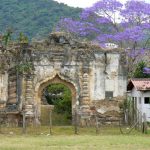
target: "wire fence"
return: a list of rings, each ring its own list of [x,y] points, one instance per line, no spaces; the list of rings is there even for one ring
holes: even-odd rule
[[[35,116],[26,116],[23,112],[20,120],[22,121],[18,122],[17,122],[14,117],[13,121],[8,119],[8,114],[4,111],[0,113],[0,134],[15,135],[27,134],[32,135],[59,135],[64,134],[68,135],[75,134],[93,134],[97,135],[102,134],[131,134],[131,132],[136,134],[142,131],[142,133],[147,133],[147,124],[145,120],[146,116],[141,116],[140,112],[136,111],[138,110],[127,111],[122,115],[125,117],[121,117],[122,119],[111,122],[109,121],[107,116],[102,116],[98,114],[92,114],[94,115],[86,114],[79,114],[76,110],[72,117],[71,123],[65,125],[58,122],[57,121],[57,125],[54,121],[56,116],[52,110],[47,109],[47,113],[44,115],[46,119],[42,120],[41,118],[41,124],[37,124]],[[60,120],[63,118],[59,118]]]

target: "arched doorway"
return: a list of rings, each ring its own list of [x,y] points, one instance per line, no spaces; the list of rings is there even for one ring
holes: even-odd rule
[[[68,87],[61,83],[52,83],[49,85],[43,90],[43,94],[41,100],[41,125],[48,125],[49,123],[50,114],[50,110],[52,110],[52,121],[53,125],[58,125],[56,126],[64,125],[62,126],[71,125],[72,123],[72,109],[71,105],[72,101],[72,96],[71,91]]]
[[[55,76],[48,79],[46,79],[43,81],[42,81],[39,83],[38,84],[35,90],[35,95],[34,99],[35,99],[37,103],[38,109],[39,118],[41,118],[43,112],[41,111],[43,106],[42,95],[43,97],[43,91],[50,85],[55,85],[60,84],[69,89],[71,93],[71,106],[70,106],[72,111],[71,114],[75,113],[74,112],[74,110],[77,98],[76,89],[74,84],[69,81],[66,80],[61,78],[58,74],[56,75]],[[46,106],[45,103],[44,105]],[[55,119],[54,117],[53,119]]]

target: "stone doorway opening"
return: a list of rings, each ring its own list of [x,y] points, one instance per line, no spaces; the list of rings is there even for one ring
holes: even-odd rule
[[[38,105],[41,124],[42,125],[48,125],[49,123],[49,113],[51,108],[52,110],[52,119],[53,125],[71,125],[72,123],[74,111],[74,106],[76,102],[76,90],[74,85],[70,82],[64,79],[63,79],[58,75],[55,76],[55,77],[45,81],[40,84],[38,92]]]
[[[53,125],[71,125],[72,121],[72,106],[71,108],[72,98],[71,91],[68,87],[61,83],[53,83],[49,85],[43,90],[43,92],[41,100],[41,124],[46,125],[49,123],[49,115],[50,108],[52,111],[52,119]]]

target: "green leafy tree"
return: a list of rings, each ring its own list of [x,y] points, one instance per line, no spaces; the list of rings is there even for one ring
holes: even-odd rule
[[[3,32],[7,29],[5,28],[11,27],[14,29],[15,33],[15,38],[19,36],[17,35],[21,32],[25,33],[29,38],[30,39],[37,37],[37,38],[41,38],[46,36],[52,31],[59,20],[60,18],[67,17],[77,18],[78,17],[81,10],[80,8],[76,8],[70,7],[61,3],[60,5],[57,1],[47,0],[1,0],[0,3],[0,31]]]
[[[5,48],[11,40],[13,31],[11,30],[13,29],[7,29],[6,33],[4,34],[2,38],[2,43],[3,41]]]
[[[20,32],[18,40],[20,43],[28,43],[29,41],[27,36],[25,35],[23,34],[25,33]]]
[[[59,83],[55,84],[52,84],[47,87],[46,92],[46,98],[48,103],[54,105],[55,105],[55,111],[60,114],[66,114],[67,118],[70,119],[71,119],[72,114],[71,111],[71,100],[72,98],[70,89],[64,85]]]

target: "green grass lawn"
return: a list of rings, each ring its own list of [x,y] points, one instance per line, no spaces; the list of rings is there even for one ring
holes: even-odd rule
[[[54,128],[53,129],[53,135],[48,135],[48,128],[41,129],[40,132],[35,132],[39,134],[28,134],[22,135],[17,134],[17,131],[13,130],[14,132],[13,134],[9,134],[9,132],[4,134],[0,134],[0,150],[48,150],[46,149],[53,150],[150,150],[150,135],[148,134],[145,135],[137,132],[133,132],[129,135],[121,135],[118,128],[103,128],[101,129],[99,134],[97,136],[95,133],[95,129],[93,128],[80,128],[79,133],[79,135],[74,135],[74,132],[72,127],[56,127]],[[31,129],[27,131],[30,132],[28,131],[33,131],[33,129]]]
[[[55,150],[67,150],[65,149],[72,150],[150,150],[150,137],[148,136],[139,136],[132,135],[128,136],[120,135],[100,135],[96,136],[92,135],[63,135],[55,136],[57,135],[52,136],[48,136],[44,135],[40,136],[7,136],[1,135],[0,138],[1,139],[0,146],[0,150],[48,150],[46,149]]]

